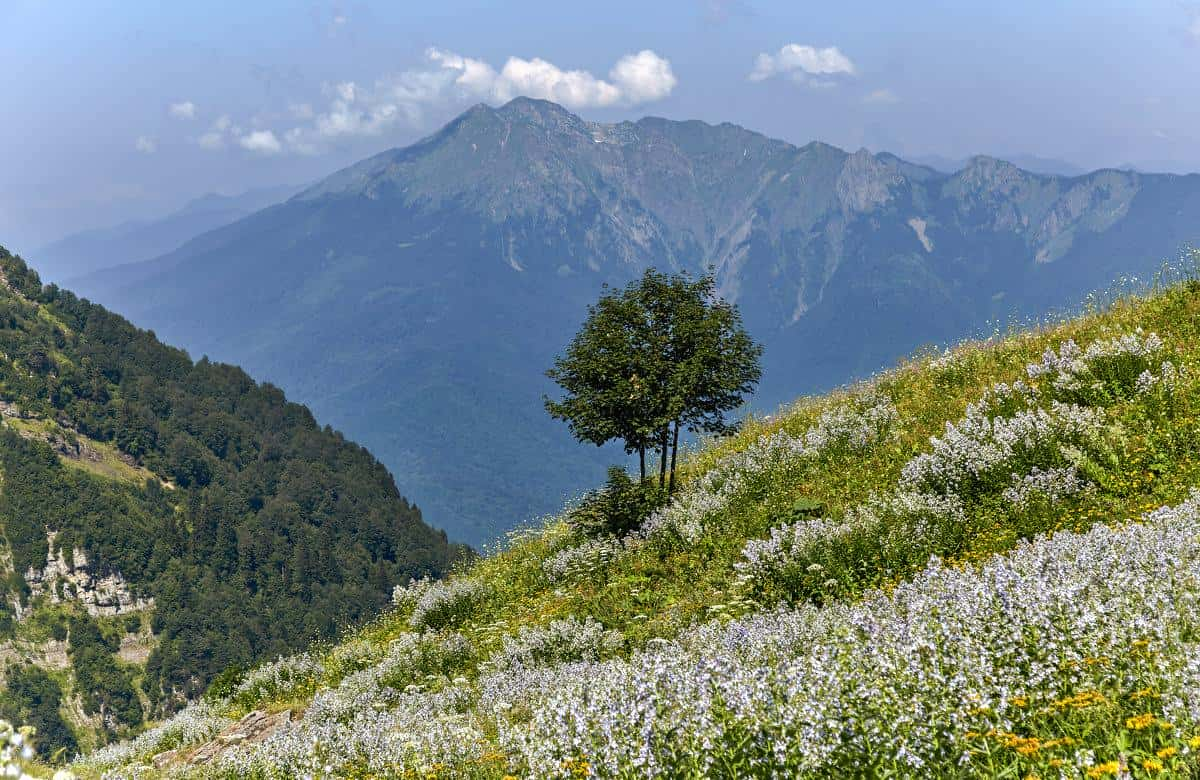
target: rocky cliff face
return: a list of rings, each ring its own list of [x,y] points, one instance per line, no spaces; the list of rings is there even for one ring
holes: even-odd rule
[[[100,574],[93,572],[85,552],[77,548],[67,551],[55,545],[57,533],[50,531],[47,535],[48,550],[46,564],[41,570],[31,568],[23,575],[30,589],[30,601],[35,601],[45,596],[50,603],[57,604],[69,601],[79,602],[91,616],[111,616],[153,609],[153,598],[142,598],[134,593],[119,571]]]

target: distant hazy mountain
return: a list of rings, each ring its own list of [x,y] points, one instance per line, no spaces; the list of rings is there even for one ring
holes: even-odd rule
[[[670,269],[716,269],[722,293],[740,304],[750,331],[767,346],[761,406],[869,373],[923,344],[957,339],[994,320],[1078,302],[1084,293],[1123,274],[1145,274],[1200,235],[1200,176],[1148,175],[1108,170],[1070,178],[1033,173],[996,159],[976,156],[951,175],[886,154],[850,153],[818,142],[798,147],[732,125],[647,119],[610,125],[587,122],[551,103],[519,99],[497,110],[478,105],[417,145],[383,153],[337,173],[288,201],[204,235],[158,259],[79,280],[73,286],[199,354],[239,363],[313,407],[317,415],[367,445],[394,471],[400,488],[453,537],[477,543],[531,515],[560,506],[562,494],[595,483],[609,454],[576,445],[541,409],[542,372],[573,333],[604,283],[622,284],[651,264]]]
[[[1004,155],[1005,161],[1031,173],[1072,177],[1087,173],[1086,169],[1061,159],[1045,158],[1027,154]],[[949,158],[937,155],[912,156],[912,162],[927,166],[943,173],[956,173],[969,165],[972,158]]]
[[[238,195],[230,196],[210,193],[190,201],[180,209],[160,219],[130,221],[113,227],[89,230],[75,233],[36,250],[31,256],[38,257],[41,275],[48,281],[64,283],[75,277],[119,265],[151,259],[177,248],[189,239],[214,228],[229,224],[260,209],[283,200],[300,190],[296,185],[251,190]]]

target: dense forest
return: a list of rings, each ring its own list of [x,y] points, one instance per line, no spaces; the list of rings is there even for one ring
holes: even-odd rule
[[[104,711],[107,720],[131,726],[147,716],[168,712],[202,692],[214,675],[233,665],[244,665],[336,634],[339,629],[379,610],[394,585],[415,576],[441,574],[463,550],[423,523],[419,510],[400,495],[388,471],[366,451],[329,428],[320,428],[307,408],[288,401],[277,387],[256,383],[240,369],[202,359],[197,362],[120,317],[41,280],[23,261],[0,247],[0,400],[22,417],[53,422],[61,431],[110,446],[145,478],[137,481],[106,479],[66,465],[47,442],[0,427],[0,526],[14,562],[5,587],[24,601],[30,597],[22,572],[46,564],[48,530],[56,533],[56,547],[85,550],[95,573],[119,571],[138,593],[156,600],[151,626],[158,640],[141,684],[154,712],[142,713],[127,678],[112,669],[112,648],[87,621],[71,623],[70,653],[80,685],[88,688],[84,708]],[[8,682],[34,691],[52,687],[35,672],[13,669]],[[0,608],[0,636],[13,625],[12,604]]]

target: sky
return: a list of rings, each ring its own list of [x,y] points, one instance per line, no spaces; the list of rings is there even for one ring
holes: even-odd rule
[[[124,1],[117,3],[0,0],[0,242],[23,253],[75,231],[165,215],[196,196],[310,182],[376,152],[414,142],[476,102],[499,105],[518,94],[554,99],[589,120],[617,121],[650,115],[733,123],[798,144],[818,139],[847,149],[887,150],[908,158],[1035,155],[1087,169],[1130,164],[1150,170],[1200,171],[1200,0],[940,2],[685,0],[575,2],[438,0],[434,2]]]

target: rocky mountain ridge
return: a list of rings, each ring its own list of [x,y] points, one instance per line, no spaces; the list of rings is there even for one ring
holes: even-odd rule
[[[871,372],[923,345],[944,344],[1011,320],[1042,316],[1124,276],[1147,277],[1200,235],[1200,177],[1107,170],[1069,177],[1039,174],[981,155],[949,175],[886,153],[847,152],[817,141],[800,147],[732,125],[652,118],[614,124],[591,123],[545,100],[518,99],[502,107],[476,106],[421,142],[374,156],[335,174],[283,203],[196,239],[162,258],[86,280],[82,292],[127,311],[139,322],[200,353],[238,362],[294,393],[377,452],[436,523],[477,544],[558,505],[562,497],[594,483],[617,453],[581,449],[541,412],[541,395],[554,389],[540,377],[605,284],[622,285],[647,266],[696,273],[713,268],[722,294],[739,305],[751,333],[766,345],[764,384],[756,403],[766,409],[795,393],[825,388]]]

